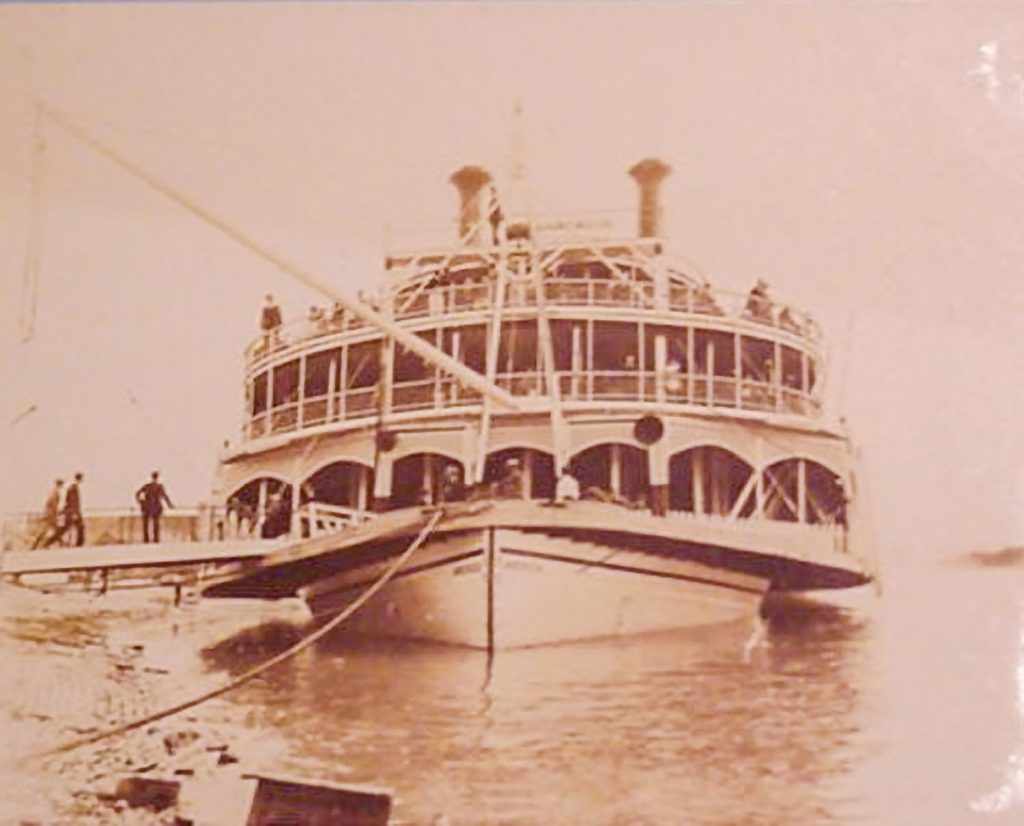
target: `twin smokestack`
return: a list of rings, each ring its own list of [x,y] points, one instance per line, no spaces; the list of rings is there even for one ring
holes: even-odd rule
[[[458,228],[460,238],[469,245],[478,245],[482,243],[481,231],[486,222],[482,220],[488,207],[489,186],[492,181],[490,174],[479,166],[472,165],[459,168],[449,179],[459,192],[460,201]],[[661,221],[660,185],[671,171],[671,167],[659,159],[649,158],[639,162],[629,169],[629,173],[637,182],[639,190],[639,237],[660,237]]]

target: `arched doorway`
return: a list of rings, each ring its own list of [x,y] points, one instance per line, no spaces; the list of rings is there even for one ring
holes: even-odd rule
[[[345,460],[338,460],[320,468],[303,481],[300,496],[300,503],[305,504],[311,501],[326,503],[361,511],[368,510],[374,482],[374,472],[372,468],[361,463]]]
[[[397,460],[393,465],[392,474],[391,502],[393,507],[406,507],[418,504],[435,503],[439,501],[438,497],[442,480],[449,467],[456,467],[460,482],[464,482],[464,467],[458,460],[438,453],[423,452],[407,455]]]
[[[514,459],[518,461],[523,471],[524,481],[524,488],[530,499],[550,499],[554,497],[556,475],[555,477],[554,457],[549,453],[531,448],[513,447],[494,452],[488,455],[485,463],[484,484],[496,484],[502,477],[509,460]]]
[[[290,530],[291,516],[291,486],[279,478],[266,476],[254,479],[239,488],[228,497],[227,506],[229,521],[237,526],[236,530],[242,535],[251,535],[256,534],[264,538],[272,538],[282,535]]]
[[[590,447],[574,455],[569,462],[570,469],[580,485],[582,493],[586,497],[588,489],[596,489],[605,494],[623,498],[636,503],[646,502],[649,486],[647,453],[643,449],[624,443],[605,443]]]
[[[702,445],[671,455],[669,462],[669,509],[674,511],[747,517],[753,514],[756,504],[752,466],[730,451],[716,446]]]

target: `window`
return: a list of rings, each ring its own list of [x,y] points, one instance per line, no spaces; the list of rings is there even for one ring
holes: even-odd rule
[[[381,345],[381,340],[374,340],[349,346],[346,376],[346,387],[352,389],[372,387],[378,383],[380,375]]]
[[[336,349],[312,354],[307,357],[304,387],[304,398],[317,398],[327,395],[330,385],[330,372],[336,369],[336,365],[340,363],[341,357],[341,349]]]
[[[272,406],[277,407],[298,402],[299,361],[296,359],[273,368],[273,387]]]
[[[252,414],[255,416],[266,412],[267,408],[267,388],[268,386],[267,373],[263,372],[256,376],[253,382],[252,389]]]

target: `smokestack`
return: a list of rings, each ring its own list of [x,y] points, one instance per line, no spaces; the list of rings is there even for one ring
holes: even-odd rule
[[[478,166],[464,166],[451,175],[450,182],[457,188],[460,199],[458,229],[460,239],[464,238],[467,244],[473,246],[481,245],[481,220],[484,216],[485,204],[485,186],[491,182],[490,173]],[[472,229],[471,234],[466,234]]]
[[[672,170],[670,166],[655,158],[648,158],[637,163],[629,170],[629,174],[638,182],[640,196],[639,213],[639,237],[660,237],[661,209],[659,190],[661,182]]]

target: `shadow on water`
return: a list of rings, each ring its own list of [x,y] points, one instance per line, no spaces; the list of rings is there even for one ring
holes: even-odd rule
[[[840,612],[816,612],[813,617],[773,617],[763,638],[744,656],[752,631],[750,624],[503,652],[489,658],[485,652],[428,644],[334,636],[238,692],[232,701],[246,706],[255,726],[272,728],[290,743],[292,769],[329,779],[386,784],[397,791],[396,819],[420,824],[444,812],[454,823],[714,823],[839,822],[835,783],[859,757],[866,652],[872,626]],[[266,657],[288,646],[289,634],[266,628],[235,636],[206,652],[208,664],[232,671],[251,666],[257,649]]]

